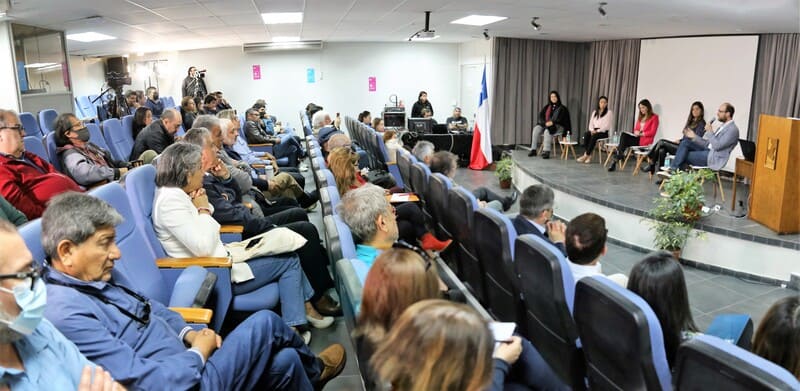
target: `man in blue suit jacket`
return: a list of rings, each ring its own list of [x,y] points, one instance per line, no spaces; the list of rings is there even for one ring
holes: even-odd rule
[[[553,215],[554,193],[551,188],[542,184],[530,186],[524,190],[520,199],[520,214],[513,219],[512,222],[517,232],[517,235],[530,234],[536,235],[550,242],[561,251],[564,256],[566,256],[566,252],[564,243],[566,226],[562,221],[551,221]]]

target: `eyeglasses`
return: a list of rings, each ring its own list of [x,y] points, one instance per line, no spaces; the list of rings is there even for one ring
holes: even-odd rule
[[[15,130],[21,133],[22,132],[24,131],[24,127],[20,124],[16,124],[18,125],[10,126],[6,126],[0,127],[0,130],[5,129],[10,129]]]
[[[408,243],[402,240],[399,240],[392,244],[392,248],[403,249],[414,251],[416,253],[422,258],[425,265],[425,271],[427,272],[430,268],[432,264],[433,260],[427,252],[422,249],[418,247]]]
[[[42,274],[42,270],[41,266],[33,266],[29,271],[7,274],[0,274],[0,280],[5,279],[18,279],[23,281],[28,280],[30,281],[30,289],[33,290],[34,285],[36,281],[40,278]]]

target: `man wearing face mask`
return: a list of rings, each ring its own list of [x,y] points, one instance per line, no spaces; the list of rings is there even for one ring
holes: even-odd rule
[[[43,318],[47,300],[45,285],[39,276],[40,269],[33,267],[32,255],[13,225],[5,221],[0,221],[0,248],[4,249],[0,255],[0,390],[39,390],[44,389],[67,390],[94,390],[93,386],[99,386],[104,390],[119,390],[124,388],[113,382],[107,373],[87,360],[74,344],[64,337],[50,322]]]
[[[144,106],[150,109],[152,113],[153,117],[157,118],[161,116],[164,111],[164,103],[160,99],[158,90],[154,87],[148,87],[146,91],[147,99]]]
[[[175,135],[182,123],[182,118],[179,112],[174,109],[166,109],[159,120],[155,120],[137,135],[130,159],[133,160],[143,160],[145,164],[150,164],[152,158],[146,161],[147,155],[143,155],[146,151],[151,150],[157,154],[159,154],[175,141]]]

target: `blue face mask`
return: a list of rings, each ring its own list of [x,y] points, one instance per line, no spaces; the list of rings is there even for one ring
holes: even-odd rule
[[[30,335],[36,328],[42,320],[46,305],[47,294],[46,287],[42,279],[38,277],[33,285],[33,289],[30,289],[30,285],[23,283],[17,285],[11,290],[0,287],[0,291],[12,294],[21,310],[17,317],[11,321],[0,319],[0,322],[7,324],[9,328],[23,335]]]

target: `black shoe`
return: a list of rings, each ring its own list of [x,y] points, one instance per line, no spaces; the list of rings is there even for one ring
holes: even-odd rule
[[[640,171],[645,172],[649,172],[654,169],[654,165],[652,164],[646,163],[646,164],[640,167]]]
[[[316,203],[319,199],[319,194],[317,190],[312,191],[314,192],[307,192],[303,195],[297,198],[298,203],[302,208],[306,209],[310,207]]]
[[[537,153],[536,149],[531,149],[529,153],[528,152],[528,157],[534,157],[538,154]]]
[[[615,159],[613,159],[611,164],[608,168],[607,171],[609,172],[613,172],[616,170],[617,160]]]
[[[503,204],[503,210],[505,211],[509,210],[512,205],[518,200],[519,194],[515,189],[510,196],[505,198]]]
[[[655,181],[655,185],[659,185],[659,186],[663,183],[664,179],[660,178]]]
[[[542,159],[549,159],[550,157],[550,152],[548,151],[544,151],[542,154]]]

